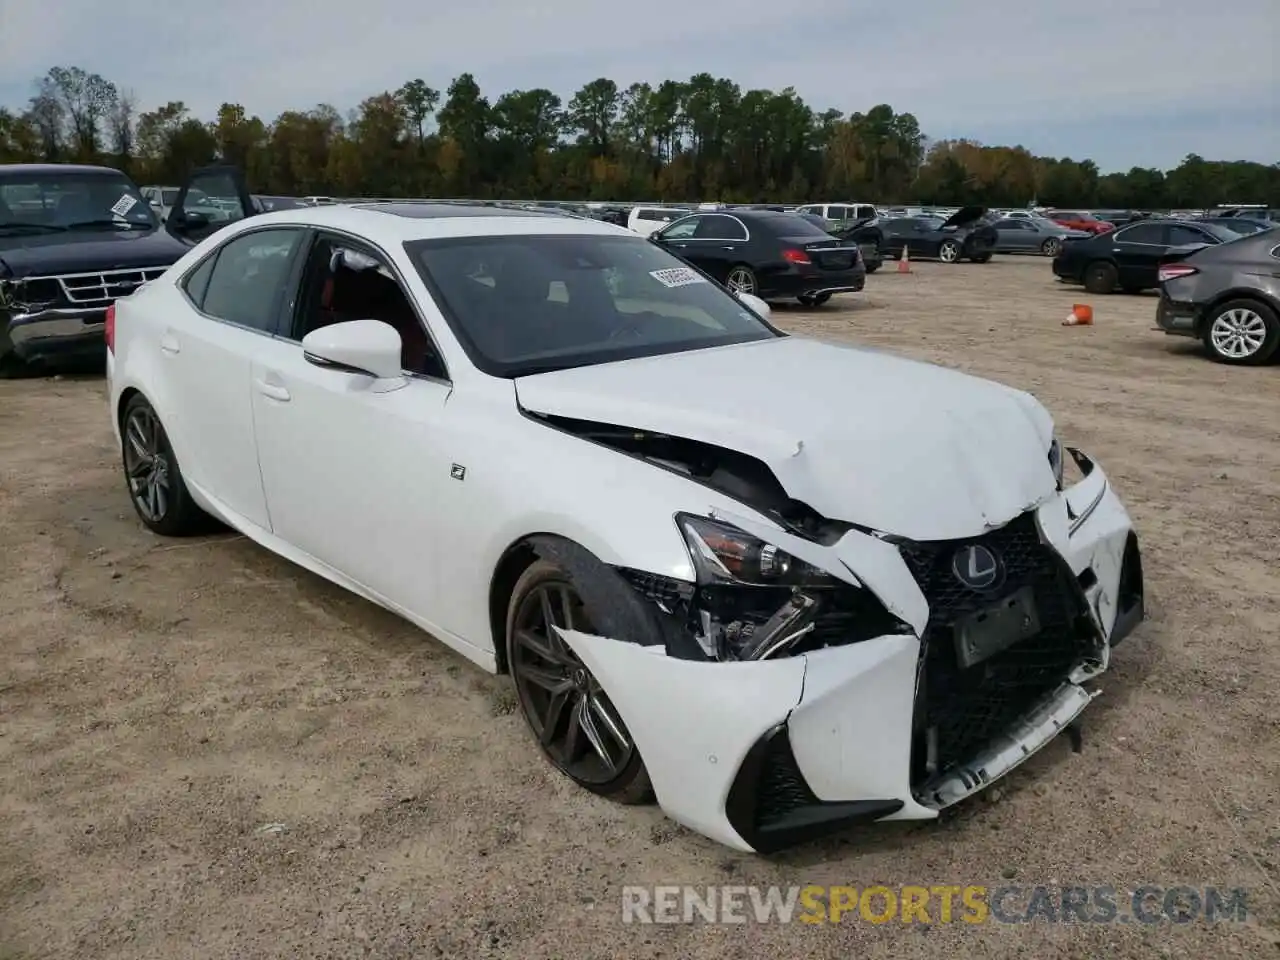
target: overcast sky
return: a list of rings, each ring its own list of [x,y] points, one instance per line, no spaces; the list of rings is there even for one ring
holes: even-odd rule
[[[1280,160],[1280,0],[777,0],[353,0],[221,0],[217,3],[174,0],[0,0],[0,104],[22,108],[32,93],[32,79],[54,65],[80,65],[134,92],[143,110],[176,99],[208,118],[222,101],[234,101],[269,120],[285,109],[331,103],[344,113],[365,97],[419,76],[441,90],[460,72],[471,71],[491,99],[511,88],[548,87],[567,99],[580,85],[604,74],[625,85],[708,72],[733,79],[744,88],[794,86],[815,109],[864,110],[880,102],[915,114],[929,137],[970,137],[986,143],[1022,144],[1037,153],[1095,159],[1105,171],[1140,165],[1173,166],[1190,151],[1215,159]]]

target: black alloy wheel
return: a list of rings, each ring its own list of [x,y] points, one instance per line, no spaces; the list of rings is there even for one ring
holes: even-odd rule
[[[155,410],[142,395],[135,395],[127,404],[121,422],[123,468],[131,501],[139,517],[149,529],[166,536],[181,536],[198,532],[206,516],[191,498],[166,433]]]
[[[581,786],[593,792],[625,802],[640,802],[649,798],[649,784],[640,755],[624,722],[600,683],[553,627],[590,633],[595,631],[588,611],[570,577],[553,564],[541,560],[530,567],[516,585],[509,610],[507,640],[509,667],[524,716],[540,747],[551,763]]]

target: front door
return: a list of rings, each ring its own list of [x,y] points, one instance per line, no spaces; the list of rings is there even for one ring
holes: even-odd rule
[[[399,281],[375,251],[342,249],[321,233],[310,250],[290,334],[265,345],[252,364],[251,383],[259,462],[274,531],[283,540],[400,608],[421,614],[439,609],[434,558],[440,554],[438,519],[453,471],[441,434],[450,387],[423,327],[419,343],[409,324],[422,322]],[[378,319],[399,329],[404,347],[405,376],[388,380],[316,364],[306,358],[300,340],[314,328],[355,319]]]
[[[198,169],[182,187],[165,221],[165,227],[171,234],[187,243],[195,244],[228,224],[252,215],[255,211],[241,172],[235,166],[217,165]]]

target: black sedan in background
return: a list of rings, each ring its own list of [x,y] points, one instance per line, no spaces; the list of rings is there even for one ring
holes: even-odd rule
[[[1215,224],[1192,221],[1144,220],[1083,240],[1066,240],[1053,262],[1053,272],[1061,281],[1082,284],[1089,293],[1108,294],[1119,288],[1128,294],[1159,287],[1158,270],[1162,263],[1181,259],[1201,248],[1237,239],[1241,235]]]
[[[808,306],[822,305],[835,293],[860,291],[864,288],[866,272],[858,244],[834,237],[796,213],[737,209],[728,211],[699,212],[672,222],[649,236],[651,241],[677,255],[735,293],[749,293],[766,300],[795,299]]]
[[[1211,357],[1223,363],[1257,365],[1272,360],[1280,346],[1280,228],[1273,228],[1235,241],[1206,248],[1160,268],[1161,296],[1157,313],[1157,325],[1168,334],[1195,337],[1203,341]]]
[[[885,253],[897,259],[905,248],[911,258],[934,258],[946,263],[954,263],[966,259],[976,263],[984,263],[990,260],[998,239],[995,229],[983,219],[987,209],[979,206],[965,206],[947,219],[931,216],[902,217],[882,221],[879,226],[884,235]]]

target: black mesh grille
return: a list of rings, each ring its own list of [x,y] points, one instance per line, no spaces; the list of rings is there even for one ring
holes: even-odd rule
[[[1056,553],[1041,543],[1033,514],[1027,513],[1002,528],[975,540],[901,545],[900,550],[930,605],[930,616],[924,637],[922,670],[916,712],[916,745],[912,765],[917,778],[927,776],[927,731],[935,731],[937,773],[969,758],[1065,679],[1071,668],[1092,650],[1093,638],[1075,580]],[[956,655],[954,624],[958,619],[984,609],[1018,589],[1031,586],[1040,622],[1041,632],[963,670]],[[977,542],[992,550],[1004,565],[1005,577],[994,591],[976,591],[962,584],[950,569],[956,549]]]
[[[755,819],[757,828],[765,827],[778,821],[796,809],[808,806],[816,805],[820,802],[807,785],[800,771],[792,750],[789,737],[785,733],[771,739],[768,745],[760,775]]]
[[[618,568],[619,573],[630,583],[635,590],[648,600],[661,604],[670,610],[674,610],[678,604],[688,600],[693,592],[692,584],[669,577],[629,568]]]

